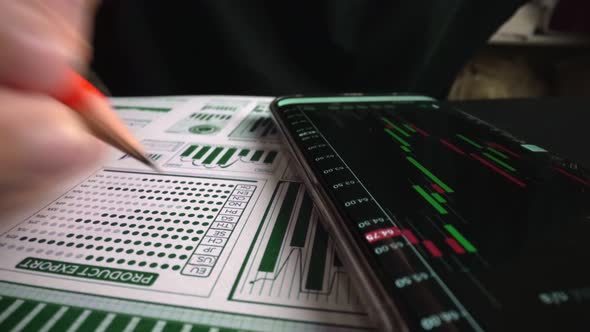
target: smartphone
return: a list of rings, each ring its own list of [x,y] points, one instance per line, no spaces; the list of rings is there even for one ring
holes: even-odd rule
[[[370,316],[381,330],[409,331],[470,330],[527,330],[544,331],[584,329],[590,302],[590,269],[586,266],[590,260],[590,173],[582,165],[547,151],[542,147],[521,140],[444,102],[420,95],[353,95],[281,97],[273,101],[270,107],[278,127],[326,229],[335,240],[340,258],[350,274]]]

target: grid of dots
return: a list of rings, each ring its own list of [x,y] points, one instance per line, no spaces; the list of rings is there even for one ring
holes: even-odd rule
[[[13,229],[0,240],[0,247],[29,254],[33,253],[47,259],[67,258],[78,263],[130,268],[149,271],[160,270],[178,271],[186,264],[237,185],[230,180],[138,174],[118,172],[101,171]]]

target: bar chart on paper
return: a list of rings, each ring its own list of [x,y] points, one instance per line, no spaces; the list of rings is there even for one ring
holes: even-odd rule
[[[243,140],[253,140],[278,141],[279,139],[277,129],[273,122],[270,112],[269,112],[267,103],[261,103],[256,106],[242,121],[235,130],[228,137]]]
[[[235,172],[265,172],[269,173],[273,171],[278,163],[281,156],[281,152],[274,149],[258,149],[245,147],[231,146],[222,146],[207,144],[190,144],[183,149],[180,153],[172,158],[165,166],[173,167],[214,170],[223,170]]]
[[[305,191],[302,184],[295,182],[281,182],[276,189],[273,199],[268,207],[265,218],[258,231],[257,236],[251,247],[231,295],[232,300],[305,308],[320,308],[324,310],[362,313],[358,305],[359,301],[353,290],[354,286],[335,253],[333,244],[327,233],[318,222],[310,197]]]

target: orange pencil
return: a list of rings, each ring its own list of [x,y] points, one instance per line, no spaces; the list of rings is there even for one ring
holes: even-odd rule
[[[93,134],[98,138],[118,149],[128,154],[137,160],[157,171],[158,169],[153,162],[144,155],[143,149],[140,144],[131,133],[125,125],[109,107],[105,96],[89,82],[73,70],[69,70],[67,80],[67,86],[64,93],[52,96],[77,112],[82,118]]]

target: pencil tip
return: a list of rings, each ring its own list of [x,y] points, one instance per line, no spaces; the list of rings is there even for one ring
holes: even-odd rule
[[[145,165],[151,168],[155,171],[159,173],[162,173],[161,169],[151,160],[147,157],[141,154],[140,153],[137,159]]]

